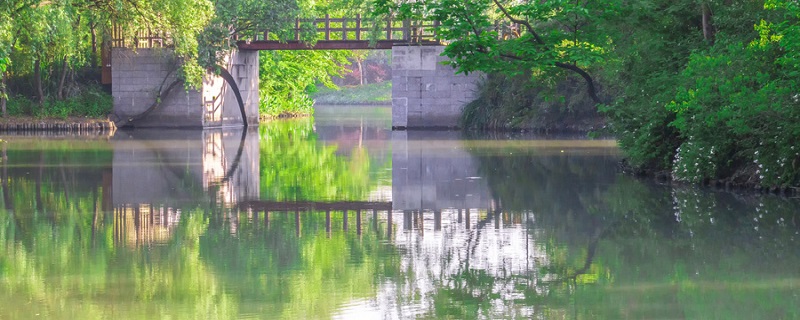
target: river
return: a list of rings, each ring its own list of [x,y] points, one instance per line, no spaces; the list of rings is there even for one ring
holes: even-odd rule
[[[361,107],[320,107],[315,118],[277,121],[246,130],[151,130],[119,131],[112,136],[2,136],[0,232],[0,319],[217,319],[304,318],[379,319],[436,318],[645,319],[800,319],[799,199],[719,192],[690,186],[674,187],[621,174],[616,167],[622,155],[612,139],[585,140],[580,136],[487,135],[437,131],[391,131],[390,109]]]

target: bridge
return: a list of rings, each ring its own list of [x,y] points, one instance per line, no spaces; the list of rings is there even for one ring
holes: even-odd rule
[[[408,45],[437,46],[443,44],[436,40],[435,29],[439,26],[439,21],[417,21],[407,20],[397,21],[389,20],[377,26],[373,20],[364,20],[359,13],[354,19],[342,18],[332,18],[328,15],[320,19],[296,19],[293,28],[289,31],[291,35],[290,40],[284,41],[270,35],[269,29],[256,33],[248,38],[237,36],[237,47],[241,50],[349,50],[390,49],[397,45]],[[311,24],[313,30],[309,32],[301,26]],[[372,41],[371,36],[377,30],[376,38]],[[303,39],[313,39],[309,41]]]
[[[233,36],[239,50],[389,50],[398,45],[439,46],[444,44],[437,40],[436,29],[439,25],[439,21],[401,20],[388,20],[378,23],[370,19],[363,19],[359,13],[355,18],[332,18],[326,14],[324,18],[310,19],[296,18],[291,29],[278,32],[263,30],[243,34],[238,33]],[[143,49],[172,47],[172,41],[166,32],[140,31],[132,37],[126,37],[122,26],[113,25],[110,44],[112,48],[132,48]],[[498,23],[497,28],[501,27]]]
[[[103,84],[111,84],[114,101],[113,116],[118,125],[130,125],[140,127],[192,127],[201,128],[249,125],[257,125],[259,98],[259,67],[258,50],[392,50],[392,111],[394,128],[457,128],[461,111],[466,104],[473,100],[480,74],[457,74],[453,68],[444,64],[448,58],[441,56],[445,45],[437,40],[436,29],[440,23],[433,21],[391,20],[379,22],[363,19],[359,14],[354,18],[332,18],[328,15],[318,19],[296,19],[293,28],[279,32],[264,30],[235,36],[238,49],[231,52],[220,75],[207,73],[201,89],[195,90],[172,90],[181,83],[176,71],[181,63],[170,54],[171,40],[167,33],[147,31],[126,39],[124,29],[115,25],[103,56]],[[503,37],[519,30],[518,26],[496,23],[494,29]]]

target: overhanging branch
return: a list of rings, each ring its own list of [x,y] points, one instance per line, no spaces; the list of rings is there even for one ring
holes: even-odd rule
[[[498,0],[493,0],[493,1],[508,19],[515,23],[525,25],[529,32],[533,36],[537,43],[541,45],[545,45],[545,43],[541,37],[535,31],[533,27],[529,21],[515,18],[509,13],[507,9],[500,4]]]

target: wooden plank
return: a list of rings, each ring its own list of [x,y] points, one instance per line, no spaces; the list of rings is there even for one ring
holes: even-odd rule
[[[342,27],[342,40],[347,40],[347,30],[348,32],[347,25],[347,19],[341,19],[342,21],[341,25]]]
[[[326,41],[330,41],[330,18],[329,14],[326,14],[325,17],[325,28],[324,26],[325,34],[325,39]]]
[[[295,35],[295,41],[299,41],[300,39],[300,19],[296,19],[295,24],[295,31],[294,29]]]
[[[356,21],[356,40],[361,40],[361,14],[357,14]]]

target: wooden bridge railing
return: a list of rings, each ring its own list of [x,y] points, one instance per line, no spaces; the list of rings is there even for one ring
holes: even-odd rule
[[[318,19],[295,19],[293,28],[271,34],[270,30],[266,30],[244,34],[238,34],[234,36],[240,49],[247,50],[295,50],[318,49],[389,49],[396,44],[438,45],[443,43],[437,38],[436,30],[439,25],[439,21],[397,20],[376,21],[369,19],[363,19],[360,14],[353,18],[332,18],[328,15]],[[113,24],[111,36],[111,47],[150,48],[171,47],[172,43],[168,33],[149,30],[138,32],[132,36],[126,34],[121,26]],[[518,24],[497,21],[492,28],[500,39],[507,39],[519,37],[522,30]]]
[[[363,18],[359,13],[355,18],[332,18],[328,14],[324,18],[312,19],[296,19],[293,28],[289,30],[291,35],[280,39],[276,37],[270,38],[270,31],[266,30],[255,33],[249,37],[241,36],[236,40],[249,41],[277,41],[281,40],[292,41],[314,40],[319,41],[369,41],[372,32],[378,31],[377,42],[386,40],[412,42],[435,41],[436,37],[435,30],[439,23],[435,21],[389,20],[381,22],[376,26],[375,21]]]
[[[172,42],[168,33],[162,31],[144,30],[135,33],[132,37],[126,36],[124,27],[113,23],[111,33],[111,47],[120,48],[120,47],[137,48],[159,48],[172,46]]]

